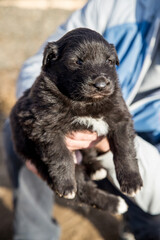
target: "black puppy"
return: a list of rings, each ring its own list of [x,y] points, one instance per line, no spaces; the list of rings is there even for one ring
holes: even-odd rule
[[[87,178],[87,175],[92,175],[98,170],[102,168],[99,163],[95,161],[97,153],[94,149],[86,150],[84,154],[83,164],[75,166],[73,156],[66,146],[65,141],[65,135],[73,131],[86,130],[95,131],[100,135],[104,135],[108,138],[111,150],[114,155],[114,161],[117,177],[122,191],[127,194],[131,195],[141,188],[142,182],[139,172],[134,145],[134,133],[132,120],[122,96],[119,86],[115,66],[119,61],[114,46],[110,44],[99,34],[89,29],[80,28],[69,32],[56,42],[49,42],[45,49],[42,69],[41,73],[31,88],[25,92],[23,96],[18,100],[11,113],[11,123],[14,142],[16,151],[25,159],[30,159],[35,165],[42,176],[55,191],[61,196],[68,198],[74,198],[76,193],[76,198],[90,205],[94,205],[99,208],[115,212],[125,211],[126,207],[122,199],[106,193],[96,188],[95,184]],[[119,209],[120,205],[125,208]]]

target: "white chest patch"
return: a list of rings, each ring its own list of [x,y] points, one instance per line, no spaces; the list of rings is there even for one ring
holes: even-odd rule
[[[78,117],[74,119],[73,123],[77,123],[81,125],[85,125],[88,128],[92,127],[92,131],[93,131],[97,132],[98,136],[107,135],[109,129],[109,125],[101,118],[84,117],[83,117]]]

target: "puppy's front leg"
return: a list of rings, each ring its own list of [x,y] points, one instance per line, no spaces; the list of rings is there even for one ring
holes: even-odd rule
[[[63,137],[57,134],[52,137],[53,141],[46,145],[45,144],[45,148],[43,152],[43,157],[42,159],[48,167],[48,172],[50,176],[53,181],[50,187],[61,197],[71,199],[75,197],[75,194],[77,190],[76,186],[75,175],[75,166],[72,154],[67,148],[64,141]]]
[[[131,196],[134,196],[138,190],[140,190],[143,185],[143,183],[140,175],[137,161],[136,157],[136,153],[134,145],[134,140],[135,136],[131,120],[128,120],[130,121],[118,123],[115,130],[108,135],[111,151],[113,152],[115,168],[116,172],[117,178],[119,182],[121,189],[122,192]]]

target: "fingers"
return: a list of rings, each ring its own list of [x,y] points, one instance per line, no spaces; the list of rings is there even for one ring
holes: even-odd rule
[[[32,164],[30,160],[27,160],[25,164],[26,164],[26,166],[28,169],[39,177],[41,178],[40,174],[38,172],[37,167],[36,169],[35,165]]]
[[[109,142],[108,142],[107,138],[104,138],[95,145],[97,146],[95,146],[98,151],[102,152],[106,152],[110,150]]]
[[[97,139],[98,137],[97,133],[95,132],[90,132],[86,130],[87,131],[76,132],[72,132],[72,133],[67,135],[67,137],[71,139],[75,140],[79,141],[77,140],[86,141],[93,141]]]
[[[71,151],[77,150],[80,149],[84,149],[89,147],[91,143],[91,141],[85,140],[87,141],[81,140],[83,141],[79,140],[76,140],[68,138],[66,138],[66,142],[67,148]]]
[[[95,132],[92,136],[92,134],[86,134],[86,133],[84,134],[80,132],[78,132],[68,136],[66,138],[66,144],[67,148],[71,151],[82,149],[90,148],[95,146],[98,142],[102,140],[103,137],[98,137],[96,133]],[[88,135],[88,139],[87,137]]]
[[[82,131],[84,132],[72,132],[72,133],[67,135],[65,141],[66,139],[66,145],[69,150],[72,151],[76,150],[89,148],[96,147],[99,151],[104,152],[108,151],[110,148],[109,143],[106,137],[102,136],[98,137],[96,132]]]

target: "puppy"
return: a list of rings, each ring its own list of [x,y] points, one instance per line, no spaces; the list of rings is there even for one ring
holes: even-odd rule
[[[116,173],[122,192],[131,195],[135,194],[142,186],[142,180],[139,173],[134,145],[134,133],[132,120],[122,96],[119,86],[115,66],[119,64],[117,55],[114,46],[110,44],[98,33],[89,29],[80,28],[69,32],[56,42],[51,42],[45,47],[42,69],[40,75],[36,80],[32,87],[26,91],[16,104],[13,109],[10,116],[14,143],[16,151],[20,154],[23,159],[30,159],[37,168],[42,177],[46,180],[50,187],[61,196],[68,198],[74,198],[76,193],[76,198],[85,203],[114,213],[126,211],[127,207],[122,199],[97,189],[95,184],[88,179],[98,170],[102,169],[101,165],[95,161],[97,154],[96,150],[92,149],[84,151],[83,164],[75,166],[73,156],[66,146],[65,141],[65,135],[74,131],[81,131],[83,130],[96,131],[99,136],[107,136],[109,141],[111,150],[114,155],[114,161]]]

